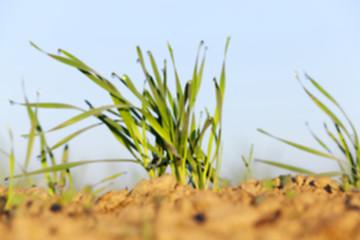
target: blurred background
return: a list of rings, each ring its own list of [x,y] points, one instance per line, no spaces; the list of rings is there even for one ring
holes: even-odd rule
[[[120,83],[110,77],[113,71],[120,75],[126,73],[140,89],[145,79],[140,66],[137,62],[136,45],[140,46],[143,51],[151,50],[160,66],[165,58],[171,66],[166,43],[170,42],[174,51],[178,71],[183,84],[191,78],[199,41],[203,40],[208,48],[207,53],[204,77],[197,102],[197,112],[203,111],[206,105],[212,113],[215,105],[213,78],[220,75],[226,38],[231,36],[227,60],[227,77],[223,118],[223,155],[222,176],[230,177],[232,185],[243,181],[245,169],[240,155],[248,155],[251,145],[254,144],[254,157],[291,164],[319,172],[337,169],[337,164],[327,159],[319,158],[286,145],[257,132],[258,127],[283,138],[320,149],[305,126],[306,120],[316,134],[327,140],[323,125],[324,120],[331,125],[329,120],[306,95],[294,76],[296,70],[305,84],[310,87],[304,76],[305,71],[337,99],[359,130],[360,124],[359,97],[360,83],[360,3],[356,1],[313,0],[289,1],[242,0],[236,1],[159,1],[94,1],[90,0],[34,1],[17,0],[13,1],[0,1],[0,149],[9,152],[11,146],[6,126],[11,126],[14,134],[14,145],[18,174],[25,157],[27,140],[21,136],[29,131],[30,124],[25,107],[9,104],[9,99],[20,102],[24,99],[21,83],[24,79],[27,95],[31,101],[36,101],[36,91],[41,89],[40,101],[67,103],[86,108],[85,99],[89,100],[95,107],[111,103],[108,95],[75,69],[54,60],[29,45],[30,40],[46,51],[56,54],[59,47],[68,51],[121,87]],[[98,127],[69,142],[70,161],[92,160],[110,158],[125,158],[130,156],[105,127]],[[117,179],[113,188],[130,187],[146,175],[143,169],[135,164],[96,164],[72,169],[76,187],[97,182],[109,175],[125,170],[128,174]],[[75,115],[77,111],[40,109],[39,118],[45,131]],[[253,177],[262,178],[270,177],[289,172],[259,163],[252,163]],[[92,119],[70,128],[47,134],[48,143],[52,145],[71,132],[96,121]],[[0,178],[9,175],[8,158],[0,155]],[[39,148],[36,144],[30,166],[32,170],[40,168],[40,162],[35,158]],[[60,162],[62,149],[54,153]],[[42,175],[34,178],[41,184]],[[169,74],[169,82],[173,81],[173,75]]]

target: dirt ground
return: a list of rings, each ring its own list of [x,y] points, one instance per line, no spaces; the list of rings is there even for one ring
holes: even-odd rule
[[[66,202],[58,196],[49,197],[44,189],[34,188],[21,191],[26,194],[16,207],[9,211],[1,210],[0,227],[0,240],[78,239],[157,239],[161,240],[184,239],[208,240],[215,239],[277,240],[282,239],[360,239],[360,193],[355,190],[344,192],[337,182],[326,177],[315,178],[311,176],[282,176],[269,181],[260,181],[252,179],[238,186],[222,188],[221,194],[210,190],[196,190],[186,185],[178,185],[172,175],[164,175],[163,177],[151,180],[143,180],[130,191],[124,189],[120,191],[110,191],[99,197],[92,198],[89,194],[78,193],[72,200]],[[4,207],[6,189],[0,189],[0,210]]]

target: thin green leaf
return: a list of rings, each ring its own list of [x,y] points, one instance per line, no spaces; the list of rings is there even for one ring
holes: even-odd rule
[[[98,123],[94,124],[79,130],[69,135],[62,139],[58,142],[52,147],[47,151],[50,151],[54,150],[56,149],[64,144],[68,143],[69,141],[82,133],[90,129],[100,125],[102,123]]]
[[[68,163],[60,164],[53,166],[37,170],[26,173],[25,176],[29,176],[43,173],[47,173],[60,171],[73,168],[76,167],[87,164],[96,163],[116,162],[130,162],[139,163],[138,161],[131,159],[104,159],[102,160],[94,160],[84,161],[72,162]],[[16,175],[12,177],[14,178],[19,178],[24,176],[24,174],[19,174],[21,175]]]
[[[331,154],[331,151],[326,145],[322,140],[321,142],[321,139],[317,137],[314,133],[310,128],[307,122],[306,125],[310,133],[315,139],[327,152]]]
[[[116,178],[125,174],[127,172],[122,172],[115,174],[109,177],[107,177],[101,180],[99,183],[100,185],[100,183],[104,183],[104,182],[112,180]]]
[[[315,174],[314,172],[301,168],[286,164],[276,162],[272,161],[257,159],[255,159],[255,161],[264,163],[270,165],[282,168],[288,170],[293,171],[299,173],[312,175]]]
[[[349,163],[332,155],[325,153],[322,152],[315,149],[304,146],[296,143],[285,140],[270,134],[267,132],[261,129],[256,129],[260,132],[264,134],[280,141],[287,144],[304,151],[320,156],[335,160],[335,161],[343,163],[349,165]]]
[[[92,109],[82,113],[68,120],[49,130],[47,131],[49,132],[63,128],[69,126],[78,122],[91,116],[95,116],[101,113],[106,110],[113,108],[128,108],[133,107],[132,105],[128,105],[122,104],[124,105],[110,105],[104,106],[97,108]]]

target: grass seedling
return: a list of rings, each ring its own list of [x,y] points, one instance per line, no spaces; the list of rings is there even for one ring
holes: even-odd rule
[[[219,82],[214,77],[216,108],[213,116],[206,110],[207,115],[205,121],[199,122],[196,117],[194,110],[195,102],[201,85],[205,61],[205,54],[200,62],[199,56],[203,43],[199,44],[192,79],[187,82],[183,90],[177,72],[172,48],[168,43],[168,47],[174,70],[176,89],[175,94],[170,91],[167,84],[167,66],[164,60],[164,68],[160,72],[150,50],[148,54],[153,75],[150,74],[146,66],[141,49],[137,46],[138,60],[144,73],[148,88],[139,91],[127,75],[121,77],[114,73],[112,75],[117,79],[140,101],[141,105],[137,107],[124,97],[115,85],[73,55],[63,50],[58,50],[63,56],[47,53],[32,43],[36,49],[61,62],[76,68],[98,86],[109,93],[113,104],[95,108],[90,102],[86,100],[89,110],[85,110],[68,104],[56,103],[23,103],[28,107],[63,109],[79,109],[81,113],[49,130],[54,131],[69,126],[89,117],[96,117],[100,123],[82,129],[64,138],[47,151],[52,150],[66,143],[73,138],[95,126],[105,125],[119,142],[132,154],[134,160],[124,159],[89,161],[65,163],[35,171],[27,174],[47,173],[90,163],[112,161],[131,161],[140,164],[147,172],[150,178],[163,175],[169,166],[179,183],[184,183],[188,180],[193,186],[199,189],[208,188],[211,182],[214,189],[218,189],[218,184],[221,161],[221,149],[222,107],[225,89],[225,59],[230,38],[228,37],[225,48],[224,59]],[[204,135],[209,129],[209,136],[207,148],[203,150],[202,146]],[[149,142],[149,134],[154,141]]]
[[[343,187],[348,188],[349,183],[360,188],[360,149],[358,135],[354,126],[345,112],[335,99],[313,79],[309,76],[305,75],[315,88],[317,90],[339,110],[351,128],[349,130],[342,121],[335,115],[333,111],[329,108],[305,87],[296,73],[296,77],[299,82],[306,93],[311,99],[331,120],[335,128],[335,133],[329,130],[326,124],[324,123],[325,132],[338,147],[343,155],[345,160],[334,155],[334,154],[326,144],[309,129],[311,134],[324,150],[322,151],[279,138],[261,129],[257,129],[262,133],[301,150],[323,157],[324,157],[337,161],[341,172],[331,172],[319,174],[315,174],[314,172],[304,169],[285,164],[277,163],[272,161],[260,160],[256,160],[258,161],[297,172],[302,173],[315,175],[342,176]]]
[[[28,172],[28,165],[33,151],[33,147],[36,137],[39,137],[40,141],[40,153],[37,158],[41,161],[42,168],[42,172],[45,176],[47,182],[49,194],[54,195],[58,190],[61,194],[64,190],[67,177],[69,181],[70,191],[73,187],[72,179],[69,168],[58,167],[58,171],[51,171],[43,170],[49,168],[49,161],[52,168],[56,168],[58,165],[53,153],[52,150],[47,143],[45,136],[37,116],[38,116],[38,107],[40,91],[37,92],[37,100],[35,104],[30,105],[27,97],[25,93],[25,88],[23,83],[24,96],[26,109],[30,120],[30,128],[29,133],[22,136],[27,138],[28,141],[26,154],[24,163],[21,167],[22,173],[15,176],[12,170],[11,176],[5,179],[7,182],[10,179],[18,178],[26,176],[29,180],[29,185],[32,186],[34,185],[32,180],[30,177],[34,172]],[[63,153],[62,164],[66,167],[68,160],[68,145],[65,146]],[[14,103],[13,100],[9,102]]]
[[[248,158],[246,159],[244,155],[241,156],[241,157],[246,168],[246,172],[245,174],[244,181],[246,181],[250,178],[252,178],[252,173],[250,167],[252,161],[253,151],[254,145],[252,144]]]

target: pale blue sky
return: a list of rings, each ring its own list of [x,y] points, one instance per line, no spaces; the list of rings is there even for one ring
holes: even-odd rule
[[[63,102],[85,107],[84,98],[98,106],[109,103],[109,97],[76,70],[55,61],[31,47],[30,40],[48,52],[56,53],[59,47],[72,53],[109,78],[112,71],[128,74],[139,87],[144,79],[140,67],[136,62],[136,46],[140,45],[143,51],[151,50],[161,66],[164,57],[169,59],[166,42],[170,42],[173,48],[179,73],[183,83],[190,78],[198,43],[203,39],[208,47],[204,79],[198,100],[198,112],[208,105],[212,109],[214,102],[212,77],[219,76],[226,37],[231,36],[227,62],[227,81],[224,108],[224,134],[223,175],[237,176],[242,169],[241,154],[248,154],[251,144],[255,144],[255,157],[289,163],[319,171],[324,171],[336,168],[336,164],[299,151],[258,133],[256,129],[260,127],[279,136],[314,147],[318,147],[303,124],[308,121],[316,132],[323,136],[322,122],[328,120],[307,97],[294,77],[294,71],[305,72],[314,78],[337,99],[353,120],[356,127],[360,128],[360,112],[358,107],[360,84],[360,5],[358,1],[310,0],[276,1],[204,1],[102,1],[17,1],[0,1],[0,64],[1,68],[0,89],[0,148],[8,150],[10,146],[6,127],[10,124],[14,132],[16,155],[18,163],[23,162],[26,142],[20,135],[28,131],[29,124],[24,107],[9,105],[8,99],[22,101],[21,79],[25,79],[28,97],[34,102],[37,90],[41,89],[41,101]],[[70,156],[72,161],[106,158],[116,158],[128,156],[123,148],[116,142],[105,128],[98,128],[70,142]],[[97,181],[113,172],[128,170],[129,174],[124,179],[134,179],[136,174],[143,174],[141,168],[119,164],[115,165],[100,165],[91,166],[81,173],[74,169],[76,180],[88,183]],[[40,120],[46,130],[77,113],[69,111],[40,110]],[[257,177],[284,172],[262,164],[253,165]],[[53,143],[65,134],[83,126],[79,125],[73,128],[48,135],[49,142]],[[40,167],[34,156],[31,168],[35,169]]]

